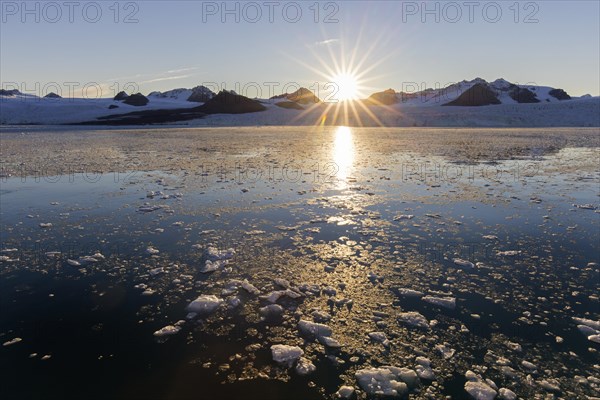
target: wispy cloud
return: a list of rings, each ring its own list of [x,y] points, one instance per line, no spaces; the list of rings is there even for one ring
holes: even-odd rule
[[[139,84],[153,83],[157,82],[175,80],[182,79],[192,76],[188,74],[185,75],[171,76],[169,76],[156,78],[139,82]]]
[[[320,46],[325,46],[335,44],[339,42],[339,39],[335,38],[330,38],[332,39],[328,39],[321,41],[315,42],[315,45]]]

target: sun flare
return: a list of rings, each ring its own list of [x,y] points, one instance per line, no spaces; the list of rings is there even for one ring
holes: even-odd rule
[[[340,101],[350,100],[354,100],[358,99],[359,95],[359,88],[358,79],[354,75],[347,73],[340,73],[333,77],[332,81],[334,93],[333,92],[332,97]]]

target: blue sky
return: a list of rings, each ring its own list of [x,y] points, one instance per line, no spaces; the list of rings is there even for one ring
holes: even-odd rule
[[[144,93],[209,83],[240,91],[251,97],[281,92],[287,83],[320,88],[342,69],[359,76],[362,96],[387,88],[410,89],[412,82],[428,87],[443,86],[456,81],[478,77],[490,80],[502,77],[512,82],[562,87],[573,95],[600,95],[600,2],[594,1],[545,1],[516,3],[512,1],[482,2],[427,2],[429,13],[425,13],[421,2],[365,2],[359,1],[315,2],[230,2],[225,6],[233,12],[224,15],[223,2],[179,1],[152,1],[120,2],[117,16],[114,1],[80,2],[71,11],[60,1],[48,6],[46,2],[28,2],[25,15],[21,2],[1,1],[0,56],[0,76],[3,87],[17,83],[32,91],[56,82],[66,91],[70,87],[99,84],[105,97],[114,95],[115,88],[131,82]]]

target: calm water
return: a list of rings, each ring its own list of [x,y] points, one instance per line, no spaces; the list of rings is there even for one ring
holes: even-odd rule
[[[49,177],[39,168],[14,164],[4,168],[0,192],[0,286],[0,393],[4,399],[96,398],[101,399],[289,399],[332,398],[341,385],[353,386],[361,397],[366,393],[356,380],[355,371],[387,365],[416,369],[416,356],[429,358],[435,378],[422,378],[403,398],[471,398],[464,389],[468,369],[523,398],[551,395],[564,398],[599,396],[599,344],[590,339],[600,318],[599,288],[600,236],[598,146],[558,144],[541,152],[532,144],[515,157],[485,157],[469,160],[456,156],[465,145],[458,132],[454,144],[442,151],[394,146],[394,132],[385,131],[386,148],[369,147],[381,132],[342,128],[327,130],[310,139],[311,151],[292,152],[303,145],[293,138],[265,136],[256,129],[232,129],[230,134],[243,136],[244,144],[211,150],[210,166],[185,168],[183,151],[159,147],[149,162],[140,152],[137,170],[107,163],[102,169],[65,168]],[[298,346],[317,369],[306,376],[273,361],[271,346],[275,344]],[[327,323],[341,347],[325,346],[298,330],[299,319]],[[224,302],[208,315],[189,316],[186,306],[200,295],[215,295]],[[274,302],[283,308],[270,316],[260,310],[271,302],[261,296],[286,288],[288,282],[297,299],[286,294]],[[430,326],[425,329],[398,321],[403,312],[419,312]],[[423,296],[455,299],[454,309],[425,301]],[[156,330],[176,324],[181,330],[172,336],[155,336]],[[390,346],[369,338],[369,332],[384,332]],[[244,278],[261,292],[258,296],[240,287]],[[222,263],[213,272],[202,272],[208,259]],[[60,142],[62,132],[37,133]],[[509,142],[522,132],[510,132],[498,140]],[[198,146],[211,145],[198,129]],[[474,263],[471,268],[457,265],[456,258]],[[73,152],[65,154],[65,165],[72,165]],[[403,288],[418,291],[416,296],[403,295]],[[172,167],[157,168],[156,158]],[[124,144],[132,132],[122,131]],[[484,154],[487,144],[477,144]],[[521,363],[533,362],[535,370]]]

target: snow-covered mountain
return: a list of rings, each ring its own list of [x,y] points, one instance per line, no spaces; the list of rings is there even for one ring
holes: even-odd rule
[[[400,103],[409,106],[469,105],[468,106],[499,104],[539,103],[544,102],[551,103],[574,99],[561,89],[546,86],[526,85],[512,83],[502,78],[497,79],[492,82],[488,82],[481,78],[476,78],[469,81],[465,80],[440,88],[428,88],[423,90],[407,92],[397,92],[392,89],[372,94],[365,102],[375,105],[388,105]],[[457,101],[463,94],[470,95],[469,90],[477,88],[471,91],[473,97],[472,101]],[[477,104],[476,97],[480,97],[475,92],[482,96],[484,91],[488,101],[483,104]],[[497,102],[492,100],[491,96],[497,99]]]
[[[211,90],[204,86],[197,86],[191,89],[181,88],[171,90],[164,92],[160,92],[156,91],[149,94],[148,97],[153,97],[163,99],[172,99],[180,101],[186,101],[199,103],[208,101],[215,96],[215,93],[211,91]]]
[[[180,122],[191,125],[311,125],[320,121],[327,124],[370,126],[592,126],[600,126],[600,97],[571,97],[563,90],[547,86],[519,85],[500,79],[490,82],[478,78],[468,81],[462,81],[443,88],[432,88],[409,92],[397,92],[391,89],[373,94],[356,107],[322,102],[307,89],[269,99],[257,99],[261,107],[255,107],[241,115],[235,115],[227,108],[212,107],[210,112],[203,111],[202,106],[217,95],[202,85],[191,89],[182,88],[148,94],[146,102],[141,94],[137,95],[142,101],[132,104],[122,99],[84,99],[40,97],[13,90],[0,90],[0,125],[31,124],[63,124],[92,123],[110,120],[114,125],[123,115],[123,120],[158,121]]]

